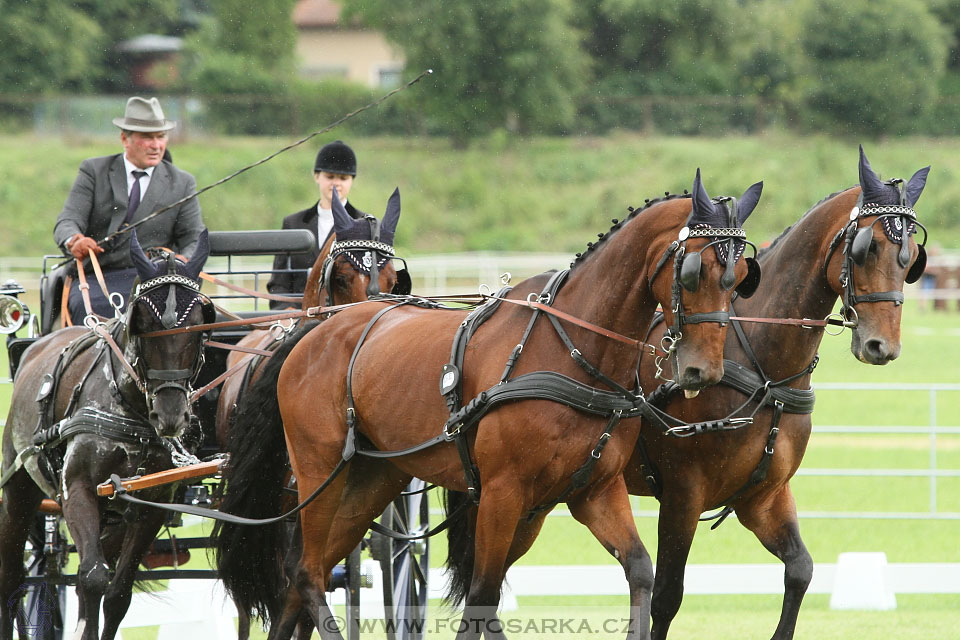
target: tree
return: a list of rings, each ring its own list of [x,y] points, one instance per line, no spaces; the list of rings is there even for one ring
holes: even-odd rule
[[[459,141],[502,127],[524,133],[555,132],[571,125],[576,113],[576,99],[583,87],[588,60],[580,45],[580,33],[570,25],[572,0],[488,0],[482,3],[471,0],[346,0],[343,19],[361,18],[363,23],[380,30],[405,53],[408,74],[415,74],[432,67],[434,74],[420,91],[423,106],[435,130],[452,135]]]
[[[731,44],[735,41],[733,28],[737,5],[735,0],[676,0],[669,2],[658,0],[589,0],[580,4],[581,20],[588,32],[584,45],[593,59],[593,71],[604,92],[615,94],[695,95],[729,93],[733,88],[733,76],[728,62]]]
[[[0,0],[0,89],[5,92],[72,91],[114,91],[123,87],[127,79],[116,46],[119,42],[132,37],[149,33],[170,34],[179,26],[179,0],[19,0]]]
[[[939,81],[947,55],[949,34],[921,0],[846,0],[842,3],[831,0],[804,0],[799,7],[800,44],[807,67],[794,83],[800,108],[806,111],[812,126],[835,125],[846,131],[882,133],[910,131],[937,97]]]

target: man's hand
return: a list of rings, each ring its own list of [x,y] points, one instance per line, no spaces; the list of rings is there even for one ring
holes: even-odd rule
[[[88,252],[91,248],[95,253],[103,253],[104,249],[98,245],[94,239],[88,236],[81,236],[79,234],[67,242],[67,247],[69,251],[76,259],[83,260],[88,256]]]

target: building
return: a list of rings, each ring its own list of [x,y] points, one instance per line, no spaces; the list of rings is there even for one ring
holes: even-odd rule
[[[299,0],[294,7],[293,20],[298,33],[296,48],[297,64],[302,76],[315,79],[337,77],[374,87],[390,88],[398,85],[404,65],[404,59],[401,52],[386,41],[383,35],[358,23],[345,23],[340,20],[341,7],[339,3],[332,0]]]

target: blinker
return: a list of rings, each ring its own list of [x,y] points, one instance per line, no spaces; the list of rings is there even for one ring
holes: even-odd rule
[[[686,254],[682,261],[679,280],[681,285],[690,292],[696,292],[699,287],[701,264],[701,254],[697,252]]]
[[[872,227],[867,227],[858,231],[855,236],[850,249],[850,255],[855,264],[863,267],[872,242],[873,234]]]

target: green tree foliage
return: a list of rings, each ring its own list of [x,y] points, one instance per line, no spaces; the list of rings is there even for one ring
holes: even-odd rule
[[[503,127],[527,133],[556,131],[572,124],[576,111],[576,97],[583,88],[588,59],[580,44],[580,34],[570,23],[573,0],[488,0],[482,3],[471,0],[345,0],[345,19],[360,17],[365,24],[382,30],[387,38],[404,50],[408,72],[414,74],[431,67],[435,72],[422,91],[422,103],[434,130],[450,133],[461,140]]]
[[[675,95],[725,94],[734,90],[729,63],[731,45],[735,42],[734,17],[737,7],[737,0],[678,0],[667,2],[660,0],[588,0],[579,4],[582,22],[588,31],[585,46],[593,61],[593,71],[603,90],[612,93]]]
[[[88,85],[87,75],[96,58],[96,42],[101,31],[94,20],[63,2],[44,0],[25,2],[18,0],[0,0],[0,91],[8,93],[32,93],[84,87]]]
[[[29,0],[0,0],[0,92],[85,91],[109,92],[121,89],[127,80],[116,45],[123,40],[150,33],[171,34],[179,27],[179,0]]]
[[[802,0],[798,14],[801,50],[806,63],[805,73],[795,80],[796,95],[809,123],[814,126],[833,125],[847,131],[900,132],[911,131],[937,96],[938,84],[946,60],[949,34],[921,0]]]

